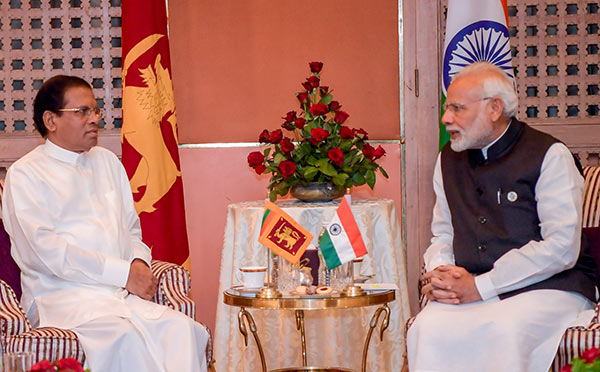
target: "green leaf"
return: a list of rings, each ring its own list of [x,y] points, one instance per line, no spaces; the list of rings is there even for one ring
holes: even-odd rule
[[[316,161],[314,165],[320,168],[330,163],[328,158],[321,158]]]
[[[366,181],[370,188],[373,189],[375,184],[375,182],[376,180],[374,171],[369,169],[366,173]]]
[[[337,176],[333,177],[332,182],[337,186],[343,186],[349,177],[347,174],[343,173],[339,173]]]
[[[358,186],[363,185],[366,183],[366,179],[365,178],[361,173],[358,172],[354,173],[354,174],[351,179],[354,185]]]
[[[275,153],[274,156],[273,161],[274,159],[274,164],[278,166],[282,161],[286,160],[286,157],[281,153]]]
[[[333,97],[329,92],[328,94],[321,98],[322,99],[318,102],[328,105],[330,104],[333,98]]]
[[[338,173],[337,172],[331,163],[328,162],[328,159],[320,159],[322,160],[326,160],[326,163],[320,166],[319,165],[319,170],[324,174],[328,176],[334,177],[337,176]]]
[[[269,154],[270,154],[271,148],[269,147],[268,149],[267,147],[264,151],[264,157],[267,158],[268,158]]]
[[[384,167],[379,166],[379,169],[382,174],[385,178],[389,178],[389,177],[387,173],[383,168]]]
[[[318,172],[318,169],[314,167],[310,166],[303,168],[303,175],[306,180],[311,181],[312,181]]]
[[[275,202],[277,198],[277,192],[276,194],[275,190],[271,190],[269,193],[269,198],[271,202]]]
[[[272,191],[279,195],[284,196],[288,193],[290,185],[286,182],[282,182],[275,186],[275,187]]]

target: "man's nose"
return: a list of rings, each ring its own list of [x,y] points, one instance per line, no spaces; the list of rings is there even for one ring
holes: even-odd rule
[[[442,123],[445,125],[450,125],[454,119],[454,113],[450,110],[446,110],[443,115],[441,119]]]

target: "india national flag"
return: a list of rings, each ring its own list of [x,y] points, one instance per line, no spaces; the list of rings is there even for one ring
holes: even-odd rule
[[[318,241],[328,269],[332,269],[356,258],[364,256],[367,252],[365,244],[350,206],[350,196],[346,195],[342,200],[336,212],[322,236]]]
[[[511,53],[508,30],[507,0],[448,0],[448,4],[442,72],[443,76],[442,87],[442,98],[441,107],[445,102],[448,88],[454,75],[471,63],[484,61],[492,63],[503,69],[514,80],[511,58]],[[440,151],[449,140],[449,135],[446,131],[444,125],[440,123]]]

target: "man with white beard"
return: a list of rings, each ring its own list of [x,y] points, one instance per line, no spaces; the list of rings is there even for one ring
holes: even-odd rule
[[[516,119],[517,97],[510,79],[500,68],[482,61],[469,66],[456,75],[448,90],[443,121],[451,138],[438,157],[434,172],[434,189],[436,196],[432,225],[433,238],[424,256],[426,271],[422,292],[429,301],[408,331],[407,342],[410,372],[429,371],[548,371],[563,333],[581,311],[592,308],[595,297],[595,265],[581,243],[581,224],[583,179],[568,148],[558,140],[534,129]]]

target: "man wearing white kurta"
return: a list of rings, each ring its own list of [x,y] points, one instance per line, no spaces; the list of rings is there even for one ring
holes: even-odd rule
[[[514,371],[541,372],[548,371],[563,332],[581,311],[591,308],[594,297],[594,271],[591,259],[580,251],[583,180],[568,149],[556,139],[532,129],[515,119],[517,100],[512,84],[503,71],[487,63],[478,63],[465,68],[455,78],[449,88],[443,121],[451,137],[450,148],[446,147],[438,158],[434,174],[434,190],[437,198],[433,214],[432,243],[424,255],[427,272],[424,277],[427,283],[422,290],[429,301],[408,331],[407,347],[410,371]]]
[[[34,120],[37,128],[47,141],[15,162],[7,171],[2,208],[5,227],[11,238],[11,253],[22,272],[22,305],[35,326],[53,326],[72,330],[77,334],[86,354],[86,364],[93,372],[110,371],[206,371],[205,349],[209,335],[203,326],[181,313],[149,301],[155,293],[157,282],[149,267],[151,260],[150,250],[141,240],[141,231],[127,176],[117,157],[111,152],[96,145],[101,114],[90,86],[84,81],[76,77],[58,76],[47,81],[40,89],[34,103]]]

